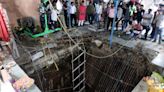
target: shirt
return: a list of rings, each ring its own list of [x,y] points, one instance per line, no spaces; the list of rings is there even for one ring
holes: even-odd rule
[[[76,9],[75,5],[72,6],[71,4],[70,10],[70,14],[75,14],[76,13]]]
[[[114,18],[115,14],[114,13],[114,8],[109,8],[108,13],[108,17],[113,18]]]
[[[102,5],[96,4],[95,5],[97,15],[98,14],[102,14]]]
[[[151,25],[151,21],[153,16],[154,15],[150,14],[147,13],[143,15],[142,24],[142,25],[146,26],[150,26]]]
[[[131,16],[133,16],[135,12],[136,14],[137,10],[137,9],[135,5],[129,7],[130,15]]]
[[[158,15],[155,20],[156,24],[156,27],[163,28],[164,28],[164,15]]]
[[[94,14],[95,10],[94,6],[92,5],[88,5],[87,8],[87,14]]]
[[[52,10],[51,13],[51,20],[53,21],[57,21],[58,15],[57,16],[58,12],[57,10]]]

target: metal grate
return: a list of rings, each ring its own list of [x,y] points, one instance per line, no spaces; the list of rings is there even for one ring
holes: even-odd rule
[[[74,59],[72,61],[72,76],[73,90],[75,92],[83,92],[85,89],[85,68],[86,56],[85,51],[83,52],[78,52],[78,56],[74,58],[73,56]]]

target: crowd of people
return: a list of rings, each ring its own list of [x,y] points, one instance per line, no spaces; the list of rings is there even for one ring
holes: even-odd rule
[[[66,28],[73,27],[83,26],[86,23],[84,22],[89,22],[89,24],[96,24],[97,28],[98,29],[102,27],[103,28],[107,31],[110,31],[112,27],[113,23],[116,24],[116,30],[130,35],[131,36],[138,35],[144,30],[146,31],[143,38],[141,39],[146,40],[147,40],[149,31],[152,29],[152,31],[150,35],[151,40],[155,42],[159,34],[159,42],[157,43],[161,44],[162,36],[162,30],[164,30],[164,11],[163,7],[164,5],[160,5],[158,10],[153,13],[155,14],[152,13],[152,9],[144,10],[144,5],[140,4],[141,3],[131,1],[127,3],[121,2],[119,2],[117,9],[117,11],[115,11],[116,7],[115,9],[116,4],[112,3],[107,3],[107,4],[101,1],[102,2],[90,2],[87,4],[83,1],[78,5],[74,2],[69,3],[68,1],[61,1],[60,5],[61,3],[62,8],[60,9],[57,8],[57,3],[59,0],[53,2],[54,7],[55,6],[56,6],[56,10],[48,9],[49,13],[50,11],[49,22],[53,29],[54,28],[55,28],[57,24],[57,15],[59,16],[62,21],[62,22]],[[115,18],[115,22],[114,20]],[[102,25],[103,23],[103,27]]]

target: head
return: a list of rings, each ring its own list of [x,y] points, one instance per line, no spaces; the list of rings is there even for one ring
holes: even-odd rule
[[[129,25],[132,25],[132,21],[129,21]]]
[[[133,6],[133,2],[129,2],[129,6],[132,7]]]
[[[74,5],[74,2],[71,2],[71,5]]]
[[[152,9],[148,9],[148,10],[149,15],[152,11]]]
[[[129,8],[129,4],[126,4],[126,8]]]
[[[89,2],[89,5],[92,5],[92,2]]]
[[[111,7],[112,8],[114,8],[114,4],[112,2]]]
[[[84,1],[83,2],[82,0],[81,5],[84,5]]]
[[[110,3],[109,4],[108,2],[107,7],[110,7]]]
[[[159,14],[164,15],[164,10],[159,10],[159,12],[158,10]]]
[[[101,3],[100,1],[99,5],[103,5],[102,1]]]
[[[144,7],[144,5],[141,5],[141,9],[145,8]]]

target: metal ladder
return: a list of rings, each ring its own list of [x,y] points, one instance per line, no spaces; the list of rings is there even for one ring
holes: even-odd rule
[[[73,88],[73,92],[84,92],[85,90],[85,70],[86,72],[85,68],[86,56],[86,51],[82,51],[84,52],[78,52],[78,56],[74,58],[73,56],[72,65],[72,76]]]

